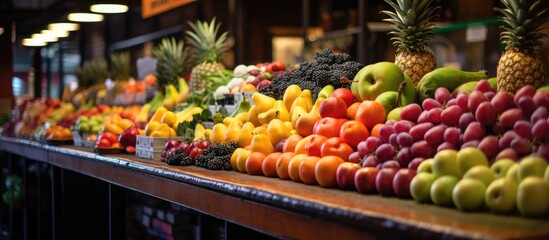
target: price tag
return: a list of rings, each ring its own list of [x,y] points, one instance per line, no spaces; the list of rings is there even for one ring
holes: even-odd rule
[[[473,42],[481,42],[486,40],[487,36],[487,29],[485,25],[471,25],[473,26],[469,26],[466,31],[466,41],[470,43]]]

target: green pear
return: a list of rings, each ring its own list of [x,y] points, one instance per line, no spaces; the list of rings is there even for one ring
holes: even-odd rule
[[[400,84],[405,81],[404,75],[401,69],[395,64],[391,62],[379,62],[362,68],[356,75],[355,78],[359,82],[353,82],[355,90],[359,96],[354,95],[359,101],[370,100],[374,100],[382,93],[388,91],[398,91]],[[351,89],[353,89],[352,85]]]
[[[416,103],[416,91],[415,86],[413,82],[409,76],[405,75],[404,74],[405,79],[403,88],[401,94],[401,103],[403,107],[412,103]]]
[[[388,113],[386,118],[387,120],[391,120],[400,121],[400,113],[402,112],[403,106],[395,108]]]
[[[376,97],[375,101],[381,104],[384,108],[386,113],[388,113],[395,108],[400,106],[400,103],[397,103],[398,93],[397,91],[387,91],[380,94],[380,95]]]

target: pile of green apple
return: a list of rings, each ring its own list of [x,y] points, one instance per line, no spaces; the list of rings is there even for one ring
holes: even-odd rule
[[[75,129],[76,130],[82,133],[92,133],[96,134],[100,132],[103,124],[103,118],[101,115],[97,115],[89,116],[81,115],[77,120],[74,127]]]
[[[415,200],[420,203],[433,203],[438,206],[455,207],[462,211],[480,211],[487,208],[492,212],[499,214],[508,214],[518,211],[522,216],[530,217],[545,216],[549,211],[549,169],[546,162],[543,158],[532,156],[525,157],[518,163],[510,159],[500,159],[490,166],[484,153],[476,148],[468,147],[458,151],[449,149],[443,150],[437,153],[434,158],[423,161],[418,167],[416,176],[412,180],[410,184],[410,193]]]

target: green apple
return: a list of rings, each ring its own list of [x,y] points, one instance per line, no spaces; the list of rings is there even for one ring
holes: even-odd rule
[[[432,183],[430,191],[430,195],[431,199],[436,205],[441,206],[453,206],[452,192],[455,186],[458,182],[458,178],[452,175],[445,175],[438,178]]]
[[[416,103],[416,91],[415,86],[413,82],[410,77],[405,74],[404,75],[405,79],[404,84],[405,84],[404,88],[401,93],[401,100],[402,106],[405,106],[412,103]]]
[[[458,152],[450,149],[446,149],[439,152],[434,156],[433,167],[433,173],[436,178],[447,175],[451,175],[457,178],[461,178],[461,173],[458,166]]]
[[[102,126],[103,125],[94,125],[93,127],[92,125],[90,132],[94,133],[98,133],[101,132]]]
[[[518,170],[519,164],[513,164],[508,170],[505,178],[509,180],[514,181],[518,184],[519,183],[518,174]]]
[[[480,150],[478,148],[468,147],[467,147],[460,150],[457,155],[457,159],[459,167],[459,169],[462,174],[466,173],[469,169],[475,166],[481,165],[485,166],[489,166],[488,160],[484,153]]]
[[[547,163],[543,158],[534,156],[530,156],[522,159],[519,164],[518,171],[518,176],[519,182],[530,176],[534,176],[538,177],[543,178],[548,164]]]
[[[391,120],[400,121],[400,114],[402,110],[405,107],[397,107],[390,111],[387,115],[386,120]]]
[[[90,132],[91,129],[89,125],[87,124],[89,123],[85,123],[83,122],[79,124],[78,129],[81,132]]]
[[[401,106],[400,102],[397,102],[398,95],[398,91],[386,91],[377,96],[374,101],[375,101],[381,104],[384,108],[386,113],[388,113],[395,108],[399,106]]]
[[[480,209],[483,207],[485,200],[486,185],[479,180],[470,178],[464,178],[457,183],[453,189],[452,194],[452,198],[453,202],[458,209],[462,211],[475,211]]]
[[[496,179],[496,176],[494,172],[487,166],[482,165],[478,165],[471,168],[463,175],[463,179],[475,179],[481,181],[485,186],[485,187],[489,186],[492,181]]]
[[[427,159],[421,162],[417,169],[417,172],[418,174],[424,172],[429,173],[433,173],[433,164],[434,160],[431,158],[429,159]]]
[[[410,191],[411,195],[416,202],[421,203],[427,203],[432,202],[430,195],[430,191],[432,184],[433,183],[435,179],[432,173],[424,172],[423,172],[416,174],[416,175],[412,180],[410,183]]]
[[[501,159],[496,161],[491,165],[490,169],[495,173],[496,178],[504,178],[511,167],[512,166],[516,164],[516,162],[510,159]]]
[[[369,100],[374,100],[382,93],[388,91],[398,91],[400,84],[405,81],[403,72],[397,65],[392,62],[379,62],[362,68],[357,74],[354,79],[359,81],[357,82],[352,82],[351,89],[355,98],[360,101]],[[355,95],[357,91],[358,96]]]
[[[499,214],[505,214],[513,212],[516,206],[516,202],[517,196],[518,185],[516,181],[511,180],[504,178],[498,178],[491,183],[486,190],[485,198],[485,202],[488,208],[493,212]]]
[[[545,182],[542,178],[533,176],[528,176],[521,181],[518,187],[517,198],[517,206],[520,213],[524,216],[530,217],[539,216],[543,216],[549,212],[549,183]]]

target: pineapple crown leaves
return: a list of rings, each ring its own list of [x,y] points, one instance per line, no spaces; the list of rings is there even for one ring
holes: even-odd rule
[[[392,24],[392,30],[388,34],[393,35],[391,40],[395,46],[401,50],[419,51],[423,50],[429,40],[434,37],[432,30],[436,26],[429,21],[436,15],[441,6],[431,7],[432,0],[396,0],[396,4],[391,0],[386,0],[384,1],[394,9],[394,12],[390,11],[380,11],[389,17],[382,20]]]
[[[86,64],[83,68],[77,68],[76,72],[79,88],[87,88],[94,85],[99,83],[103,83],[108,77],[108,73],[107,64],[103,59],[93,59]]]
[[[178,78],[184,76],[185,72],[189,70],[189,53],[182,40],[177,41],[173,38],[166,38],[162,39],[161,43],[157,47],[153,49],[153,53],[157,59],[157,73],[158,89],[164,89],[165,85],[174,84]]]
[[[221,23],[216,24],[215,20],[217,19],[213,18],[210,23],[203,21],[197,20],[197,23],[188,22],[189,26],[191,27],[192,31],[186,31],[187,36],[187,40],[191,46],[193,46],[195,52],[198,59],[199,63],[208,62],[221,62],[221,53],[228,50],[228,46],[226,42],[228,36],[228,32],[224,32],[217,38],[218,33]]]
[[[118,53],[113,53],[110,57],[112,65],[111,66],[111,78],[116,81],[117,80],[128,80],[130,77],[130,53],[128,52],[122,52]]]
[[[506,8],[496,8],[494,9],[504,15],[499,18],[503,23],[503,25],[499,27],[504,30],[500,35],[501,42],[506,45],[506,49],[512,48],[516,50],[523,51],[528,53],[534,51],[534,48],[543,45],[542,39],[547,36],[539,31],[540,27],[543,23],[542,19],[546,17],[547,8],[540,8],[539,6],[542,0],[500,0]]]

